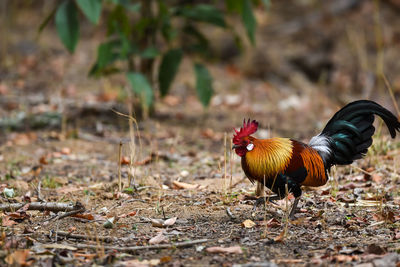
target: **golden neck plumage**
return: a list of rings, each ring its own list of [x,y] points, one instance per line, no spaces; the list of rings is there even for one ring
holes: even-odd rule
[[[285,170],[289,163],[292,155],[292,150],[293,146],[291,140],[286,138],[272,138],[263,140],[255,139],[253,140],[254,148],[246,153],[245,158],[249,171],[255,178],[257,177],[261,178],[265,176],[266,178],[275,176],[279,173]]]

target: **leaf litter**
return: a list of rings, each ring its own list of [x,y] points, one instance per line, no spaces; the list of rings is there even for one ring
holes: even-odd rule
[[[216,87],[218,91],[206,116],[199,118],[198,102],[190,93],[172,94],[161,100],[155,118],[140,122],[141,156],[132,157],[129,147],[131,137],[127,134],[126,121],[114,115],[89,117],[83,112],[79,112],[79,106],[91,101],[100,101],[101,108],[116,100],[117,93],[99,93],[76,89],[85,86],[70,78],[61,93],[78,104],[65,109],[74,111],[75,117],[66,117],[66,128],[20,131],[7,134],[0,133],[0,198],[2,203],[82,203],[86,210],[80,213],[63,217],[68,211],[13,210],[1,212],[0,261],[4,264],[25,266],[34,265],[91,265],[118,264],[132,266],[154,266],[164,263],[176,266],[182,266],[200,263],[204,265],[227,266],[246,263],[290,265],[319,264],[323,265],[368,264],[375,266],[396,266],[399,261],[400,220],[399,171],[399,139],[391,140],[384,135],[375,137],[374,146],[365,159],[354,163],[352,167],[339,167],[332,170],[330,182],[325,187],[305,190],[300,203],[300,210],[295,221],[286,221],[286,199],[251,212],[255,188],[244,176],[237,157],[224,156],[223,138],[244,115],[262,118],[265,137],[282,135],[305,139],[316,133],[318,121],[333,114],[339,101],[348,101],[349,94],[337,101],[329,99],[297,69],[292,69],[289,61],[279,65],[273,62],[280,58],[273,56],[266,72],[277,76],[272,81],[263,77],[244,80],[247,75],[259,75],[253,72],[262,65],[229,63],[228,67],[215,67]],[[55,84],[49,84],[48,74],[29,78],[33,66],[41,67],[59,79],[65,76],[67,61],[84,73],[81,65],[91,65],[77,54],[70,63],[66,55],[47,55],[43,61],[36,55],[21,62],[18,75],[12,75],[0,84],[1,110],[12,119],[12,111],[20,107],[27,110],[46,112],[63,108],[52,100],[55,94],[46,88],[54,88],[65,82],[57,79]],[[339,58],[340,64],[324,90],[332,86],[334,94],[340,97],[337,88],[355,87],[364,88],[365,84],[353,84],[355,79],[346,76],[355,66],[349,66],[348,53],[325,56],[321,58]],[[299,48],[300,52],[310,46],[314,55],[315,40],[311,37],[303,48],[302,42],[291,42],[283,33],[281,37],[290,45],[289,49],[268,39],[270,47],[260,56],[257,48],[250,52],[258,59],[281,50],[286,58]],[[190,86],[187,72],[181,77],[177,77],[177,92],[184,86]],[[38,86],[46,99],[39,104],[30,100]],[[118,164],[121,163],[121,175],[123,192],[118,191]],[[116,159],[120,140],[124,141],[121,160]],[[373,10],[372,4],[365,1],[363,11]],[[350,34],[343,37],[341,45],[349,42]],[[397,39],[384,36],[388,45]],[[111,221],[112,228],[102,227],[106,221]],[[386,15],[396,11],[384,9]],[[305,28],[316,37],[310,26]],[[17,99],[12,104],[8,97]],[[283,84],[281,78],[290,80]],[[331,42],[326,35],[324,42]],[[390,20],[393,16],[381,16]],[[270,19],[275,22],[274,12]],[[319,101],[310,101],[317,96]],[[358,23],[357,17],[351,17]]]

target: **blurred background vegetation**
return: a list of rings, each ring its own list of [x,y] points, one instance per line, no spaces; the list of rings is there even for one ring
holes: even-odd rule
[[[0,99],[0,128],[8,130],[49,127],[60,128],[70,125],[103,129],[99,124],[106,121],[118,124],[115,114],[107,115],[111,109],[134,113],[136,117],[173,118],[190,124],[190,120],[200,114],[210,115],[218,128],[220,119],[232,117],[235,122],[246,116],[267,117],[268,125],[279,132],[291,134],[291,122],[314,121],[301,135],[320,128],[318,121],[328,117],[338,107],[354,99],[363,98],[375,100],[395,111],[400,93],[399,62],[400,30],[395,27],[400,7],[396,0],[285,1],[237,0],[213,1],[209,0],[171,1],[151,0],[137,1],[119,0],[1,1]],[[300,110],[307,114],[299,117]]]

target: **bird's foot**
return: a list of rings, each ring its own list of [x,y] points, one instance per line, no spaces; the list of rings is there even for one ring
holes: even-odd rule
[[[257,208],[258,206],[263,205],[265,208],[265,205],[267,201],[275,204],[274,202],[275,200],[279,200],[280,198],[277,196],[274,196],[270,197],[261,197],[257,198],[254,204],[252,211],[254,212]]]
[[[254,212],[256,210],[258,206],[263,205],[264,205],[264,207],[266,202],[265,197],[259,197],[259,199],[258,197],[254,203],[252,211]]]

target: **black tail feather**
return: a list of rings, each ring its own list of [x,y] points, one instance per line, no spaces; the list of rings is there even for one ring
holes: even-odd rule
[[[336,113],[327,124],[321,134],[330,138],[330,141],[332,154],[328,162],[325,162],[328,164],[327,168],[336,164],[342,165],[351,164],[354,160],[362,158],[367,152],[372,143],[372,137],[375,131],[373,124],[374,120],[374,115],[381,117],[387,126],[393,139],[396,135],[396,131],[400,131],[400,123],[394,114],[380,105],[372,101],[364,100],[360,100],[348,104]]]

